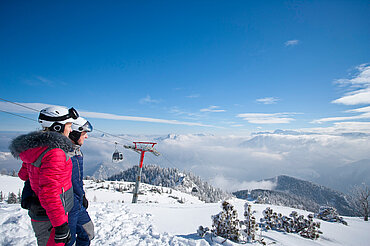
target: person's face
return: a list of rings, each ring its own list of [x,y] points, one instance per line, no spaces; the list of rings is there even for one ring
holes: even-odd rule
[[[64,129],[63,135],[67,137],[69,137],[69,133],[72,132],[71,125],[72,127],[72,123],[66,123]]]
[[[78,143],[81,147],[83,145],[84,141],[84,140],[88,138],[87,132],[82,132],[80,137],[78,141]]]

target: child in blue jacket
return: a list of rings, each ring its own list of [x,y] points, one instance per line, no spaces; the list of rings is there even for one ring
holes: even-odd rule
[[[73,150],[69,153],[73,164],[72,173],[72,181],[74,196],[74,205],[68,216],[69,225],[72,237],[71,241],[67,244],[68,246],[72,245],[81,246],[90,245],[90,241],[94,238],[94,226],[86,209],[88,208],[88,204],[83,187],[83,155],[80,148],[83,144],[85,139],[88,138],[87,133],[92,131],[92,126],[89,121],[81,117],[79,117],[72,125],[72,131],[69,136],[73,143]]]

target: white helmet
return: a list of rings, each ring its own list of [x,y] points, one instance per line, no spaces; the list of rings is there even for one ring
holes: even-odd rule
[[[72,124],[72,131],[84,132],[90,132],[94,129],[93,128],[89,121],[82,117],[78,117]]]
[[[77,118],[72,124],[72,132],[69,133],[69,137],[75,144],[79,144],[79,140],[81,136],[82,132],[90,132],[94,129],[93,128],[89,121],[88,121],[82,117]]]
[[[44,127],[49,128],[51,131],[62,132],[64,131],[64,125],[67,123],[73,123],[78,117],[79,116],[77,111],[73,108],[67,109],[66,107],[58,106],[52,106],[41,110],[39,116],[38,120],[40,124]]]

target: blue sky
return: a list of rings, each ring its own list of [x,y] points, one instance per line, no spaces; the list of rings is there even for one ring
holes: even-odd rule
[[[117,133],[151,134],[182,133],[245,134],[250,132],[289,129],[339,127],[351,125],[354,132],[361,125],[369,130],[370,108],[370,5],[368,1],[132,1],[6,1],[0,1],[0,97],[9,100],[27,105],[43,104],[73,106],[91,121],[96,128]],[[35,123],[0,112],[0,130],[31,130],[39,126]],[[37,114],[23,111],[1,101],[0,109],[37,119]]]

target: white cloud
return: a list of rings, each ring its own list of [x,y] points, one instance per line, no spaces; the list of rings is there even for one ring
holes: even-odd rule
[[[370,122],[365,122],[349,121],[347,122],[337,122],[333,123],[333,126],[328,127],[324,127],[310,128],[300,129],[304,132],[309,132],[318,134],[337,135],[346,134],[357,133],[370,134]]]
[[[171,166],[184,170],[188,170],[207,179],[213,184],[228,190],[243,188],[247,189],[264,185],[268,188],[267,184],[248,181],[265,179],[284,174],[307,179],[316,177],[332,169],[358,160],[370,158],[370,145],[369,136],[341,136],[340,132],[336,135],[312,134],[289,135],[277,134],[260,134],[249,137],[233,136],[207,136],[181,135],[171,139],[167,139],[159,143],[157,149],[171,161]],[[362,124],[346,125],[338,125],[336,129],[350,129]],[[363,123],[362,129],[370,128],[370,123],[366,127]]]
[[[368,107],[357,108],[357,109],[348,110],[345,112],[354,112],[365,113],[370,112],[370,106],[366,106]]]
[[[209,106],[208,108],[200,109],[201,112],[225,112],[226,110],[221,109],[217,109],[221,107],[217,106]]]
[[[218,175],[213,178],[210,181],[213,185],[222,189],[229,192],[232,192],[240,190],[245,190],[262,189],[271,190],[275,188],[277,184],[269,181],[249,181],[251,182],[246,181],[242,181],[242,182],[238,180],[230,178],[226,178],[222,175]]]
[[[370,64],[363,64],[355,68],[358,73],[350,79],[340,79],[335,81],[336,84],[340,84],[342,86],[349,86],[349,91],[343,96],[331,102],[334,103],[348,105],[370,104]]]
[[[195,120],[200,118],[201,117],[201,113],[197,112],[195,113],[184,110],[176,106],[170,109],[169,112],[177,116],[181,116],[184,119]]]
[[[131,116],[125,116],[113,114],[105,113],[93,112],[85,111],[81,111],[77,109],[81,116],[89,118],[95,118],[115,120],[122,120],[131,121],[146,122],[159,123],[179,125],[197,126],[208,127],[216,127],[216,126],[194,122],[189,122],[173,120],[162,119],[154,118],[143,117]],[[53,106],[57,106],[55,105],[46,104],[40,103],[17,103],[32,109],[30,109],[6,102],[0,102],[0,110],[13,113],[36,114],[42,109],[48,107]]]
[[[294,46],[299,44],[299,40],[289,40],[285,42],[285,46]]]
[[[160,100],[158,100],[152,99],[148,94],[145,98],[141,98],[139,102],[141,103],[139,104],[156,104],[160,102]]]
[[[285,124],[290,123],[290,122],[295,120],[296,119],[290,117],[298,113],[275,113],[271,114],[259,113],[242,113],[244,114],[239,114],[236,116],[242,118],[250,123],[257,124]]]
[[[200,94],[193,94],[185,97],[189,98],[199,98],[200,96]]]
[[[215,127],[217,126],[210,125],[194,122],[188,122],[173,120],[161,119],[144,117],[130,116],[125,116],[113,114],[105,113],[94,112],[80,111],[82,112],[78,112],[83,116],[89,118],[98,118],[103,119],[118,120],[133,121],[144,122],[161,123],[179,125],[197,126],[208,127]]]
[[[349,113],[360,113],[360,114],[352,116],[336,117],[321,118],[321,119],[314,120],[310,123],[322,123],[326,122],[343,121],[350,121],[357,120],[370,119],[370,106],[367,106],[365,107],[358,108],[356,109],[347,110],[344,112]]]
[[[324,118],[312,121],[311,123],[322,123],[326,122],[343,121],[357,120],[362,119],[370,119],[370,112],[369,112],[354,116],[336,117],[332,117]]]
[[[346,95],[333,101],[331,102],[334,103],[348,105],[368,104],[370,104],[370,86],[369,88],[361,89],[354,91],[349,92],[345,94]]]
[[[255,100],[259,103],[268,104],[275,104],[281,99],[274,97],[268,97],[264,98],[257,99]]]
[[[39,103],[23,103],[15,102],[16,104],[11,103],[7,102],[0,102],[0,110],[1,110],[13,113],[23,113],[28,114],[33,113],[37,113],[42,109],[47,107],[54,106],[54,105]],[[18,104],[22,105],[23,106],[15,105]]]
[[[356,67],[356,74],[349,79],[339,79],[334,82],[339,85],[348,87],[348,92],[343,96],[337,99],[332,101],[332,103],[348,105],[357,105],[370,104],[370,64],[363,64]],[[348,116],[332,117],[323,118],[311,121],[313,122],[310,123],[336,122],[342,121],[365,120],[370,119],[370,106],[366,106],[361,108],[353,109],[345,111],[347,113],[357,113],[357,115]]]

